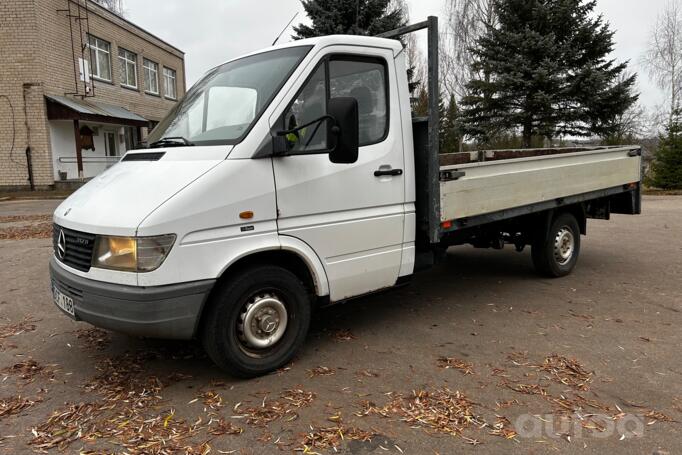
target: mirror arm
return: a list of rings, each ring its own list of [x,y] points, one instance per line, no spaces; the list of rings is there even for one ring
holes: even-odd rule
[[[328,119],[332,121],[336,124],[336,120],[333,116],[329,115],[325,115],[303,125],[287,130],[281,130],[276,132],[276,136],[285,136],[297,132],[314,124],[319,123],[323,121]]]

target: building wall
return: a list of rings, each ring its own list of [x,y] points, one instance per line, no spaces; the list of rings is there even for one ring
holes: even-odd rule
[[[81,4],[80,14],[85,16],[84,0],[12,0],[0,2],[0,189],[26,187],[28,180],[25,150],[27,146],[31,147],[35,183],[39,187],[46,187],[53,184],[56,171],[51,151],[50,125],[47,120],[44,95],[63,95],[76,92],[82,95],[87,92],[79,79],[78,59],[81,43],[87,43],[87,29],[83,20],[81,29],[76,18],[69,18],[66,10],[70,8],[71,14],[76,15]],[[176,70],[177,99],[183,96],[185,89],[184,54],[179,50],[88,0],[88,19],[89,33],[110,43],[112,82],[93,80],[89,100],[121,106],[150,120],[159,121],[177,101],[165,98],[163,91],[163,66]],[[119,46],[137,54],[137,90],[121,87],[118,53]],[[159,65],[159,96],[144,93],[143,58],[147,57]],[[3,95],[9,98],[14,109],[14,123],[10,121],[9,104]],[[11,153],[9,149],[13,131],[15,143]],[[28,139],[25,126],[27,122],[30,132]],[[89,61],[89,52],[86,48],[84,55]],[[72,151],[75,156],[75,142]]]
[[[52,173],[47,136],[45,105],[42,99],[43,91],[43,69],[39,47],[39,36],[33,0],[0,1],[0,188],[7,186],[20,188],[29,186],[26,152],[28,143],[27,136],[31,137],[34,176],[37,186],[44,186],[52,184]]]
[[[90,34],[111,43],[112,82],[93,80],[94,97],[89,99],[121,106],[150,120],[160,121],[176,101],[164,98],[162,70],[163,66],[176,70],[178,98],[184,94],[185,82],[183,53],[146,33],[135,29],[127,22],[92,2],[88,2],[88,22]],[[38,23],[41,30],[41,50],[44,54],[47,77],[45,84],[47,94],[63,95],[66,91],[84,93],[83,82],[76,84],[74,80],[74,72],[78,72],[77,63],[74,68],[74,54],[71,47],[71,31],[77,44],[76,55],[81,56],[78,48],[81,43],[87,43],[86,30],[79,29],[78,22],[73,18],[70,30],[66,12],[57,12],[58,9],[66,9],[69,4],[73,15],[78,13],[77,3],[73,0],[40,0],[37,4]],[[121,87],[118,53],[119,46],[137,54],[137,90]],[[142,66],[143,58],[147,58],[159,64],[159,80],[160,96],[151,95],[144,92],[144,82]],[[89,60],[89,53],[86,48],[84,54]],[[81,8],[81,14],[85,16],[85,9]]]

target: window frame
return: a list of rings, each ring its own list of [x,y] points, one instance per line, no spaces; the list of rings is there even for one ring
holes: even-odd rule
[[[164,65],[162,68],[162,74],[164,82],[164,98],[176,101],[178,99],[177,82],[177,72],[175,69],[168,67]],[[173,74],[172,78],[173,80],[173,89],[174,93],[171,97],[167,92],[167,78],[171,77],[166,75],[166,71],[171,71]]]
[[[366,147],[378,144],[383,142],[387,139],[390,132],[390,78],[388,62],[383,56],[375,55],[361,55],[349,53],[331,53],[322,57],[314,66],[312,70],[286,107],[277,123],[286,131],[286,115],[290,110],[293,105],[318,70],[322,64],[325,68],[325,77],[326,91],[325,108],[328,113],[328,105],[331,98],[330,70],[329,63],[332,61],[347,61],[373,63],[380,64],[384,70],[384,84],[386,107],[386,123],[384,133],[379,139],[373,142],[363,144],[359,144],[359,147]],[[292,151],[286,154],[290,156],[304,155],[327,154],[332,151],[328,147],[323,149]]]
[[[89,51],[90,69],[93,79],[110,83],[113,83],[113,66],[111,52],[111,42],[107,41],[92,34],[88,34],[88,40],[87,47]],[[99,52],[106,53],[109,65],[109,80],[99,75],[100,71],[99,62]],[[99,47],[98,42],[106,43],[108,50]],[[93,50],[94,50],[96,56],[94,63],[92,58]],[[93,70],[94,68],[97,72],[97,75]],[[93,44],[93,40],[96,42]]]
[[[330,97],[329,76],[329,60],[325,57],[315,64],[312,71],[310,73],[306,78],[304,82],[284,110],[278,123],[281,125],[283,130],[287,130],[286,119],[287,114],[291,109],[293,105],[306,88],[321,67],[324,67],[325,97],[325,112],[328,112],[328,105]],[[302,155],[327,154],[332,150],[327,147],[316,149],[294,150],[287,152],[287,155],[292,156]],[[324,120],[323,122],[327,122],[329,120]]]
[[[127,77],[125,82],[121,81],[120,84],[123,87],[138,90],[139,88],[138,74],[137,67],[138,55],[135,53],[127,49],[122,47],[118,47],[118,54],[119,64],[121,67],[119,70],[119,76],[121,76],[120,69],[125,68],[126,76],[128,76],[128,63],[131,63],[133,65],[134,77],[135,85],[131,85],[127,83]],[[128,58],[128,56],[132,56],[132,59]],[[122,57],[121,53],[125,54]]]
[[[143,57],[143,76],[145,86],[144,88],[144,92],[151,95],[160,96],[159,83],[159,64],[153,60]],[[151,89],[147,89],[146,84],[146,75],[145,73],[148,68],[144,65],[148,62],[156,66],[154,70],[156,85],[156,91],[152,91]],[[151,66],[149,69],[151,71]]]

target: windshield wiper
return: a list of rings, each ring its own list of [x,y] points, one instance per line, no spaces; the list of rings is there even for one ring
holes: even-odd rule
[[[179,136],[173,137],[164,137],[157,141],[153,142],[148,146],[151,148],[169,147],[178,146],[194,146],[195,144],[183,137]]]

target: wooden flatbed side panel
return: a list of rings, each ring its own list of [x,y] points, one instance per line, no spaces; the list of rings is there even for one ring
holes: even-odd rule
[[[448,166],[448,169],[458,169],[466,172],[465,176],[457,180],[441,182],[441,221],[458,219],[485,214],[560,198],[618,186],[640,181],[640,156],[628,156],[629,149],[618,149],[549,156],[464,165],[459,167]]]

